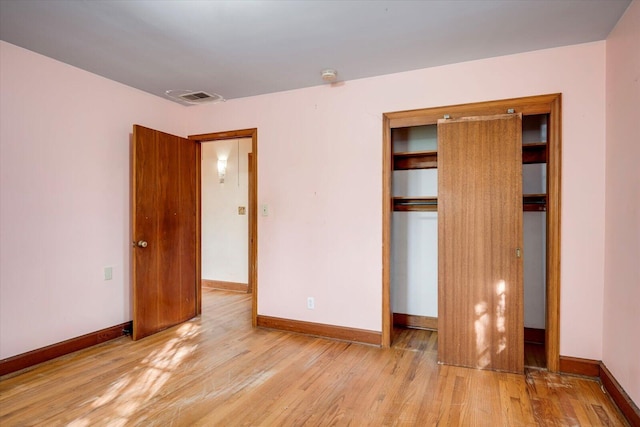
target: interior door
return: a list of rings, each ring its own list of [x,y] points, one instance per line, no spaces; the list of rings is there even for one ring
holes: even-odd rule
[[[522,169],[521,114],[509,114],[438,121],[438,234],[439,273],[438,290],[439,307],[438,320],[438,358],[441,363],[512,372],[523,372],[523,265],[521,256],[522,240]]]
[[[139,339],[190,319],[196,315],[197,229],[197,185],[196,166],[199,161],[199,146],[197,142],[143,127],[134,124],[132,154],[132,234],[133,240],[132,261],[133,315],[133,340]]]

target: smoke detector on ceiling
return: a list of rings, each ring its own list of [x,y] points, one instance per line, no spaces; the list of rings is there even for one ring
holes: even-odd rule
[[[334,82],[337,78],[337,71],[334,69],[325,69],[321,71],[321,73],[322,79],[327,82]]]
[[[190,104],[194,105],[206,103],[224,102],[225,100],[221,95],[217,94],[211,94],[203,91],[181,90],[168,90],[164,92],[167,96],[181,103],[186,104]]]

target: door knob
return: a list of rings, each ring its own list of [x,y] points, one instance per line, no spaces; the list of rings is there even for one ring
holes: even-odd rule
[[[140,239],[137,243],[137,246],[142,248],[146,248],[148,244],[147,241],[141,240]]]

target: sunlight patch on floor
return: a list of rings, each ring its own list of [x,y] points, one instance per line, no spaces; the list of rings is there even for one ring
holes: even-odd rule
[[[153,351],[134,368],[132,373],[124,374],[114,382],[110,386],[102,395],[96,397],[91,405],[92,411],[111,403],[115,404],[116,410],[112,418],[107,420],[109,426],[121,426],[126,424],[128,420],[143,404],[151,399],[161,391],[163,387],[171,377],[173,373],[186,358],[196,350],[199,344],[190,344],[189,341],[198,336],[201,326],[194,323],[185,323],[176,328],[175,337],[170,339],[157,350]],[[94,424],[95,420],[90,416],[85,416],[70,422],[69,427],[83,427]]]

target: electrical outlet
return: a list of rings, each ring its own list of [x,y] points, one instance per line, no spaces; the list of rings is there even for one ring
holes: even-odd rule
[[[307,308],[313,310],[315,307],[315,301],[313,297],[308,297],[307,300]]]
[[[104,279],[105,281],[112,280],[113,274],[113,268],[111,267],[105,267],[104,270]]]

